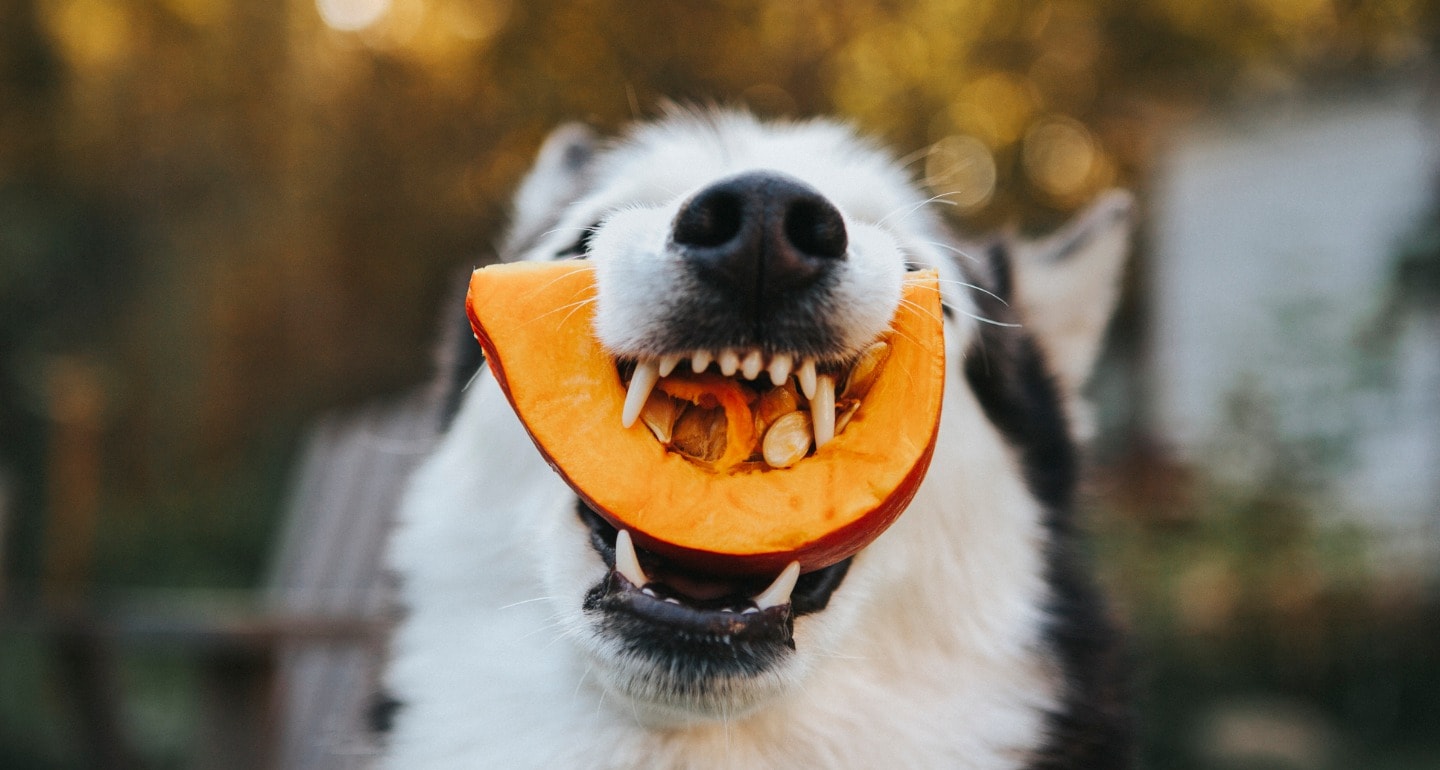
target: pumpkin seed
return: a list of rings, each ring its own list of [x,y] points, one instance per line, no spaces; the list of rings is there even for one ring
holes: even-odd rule
[[[846,427],[860,407],[861,401],[857,399],[852,400],[843,401],[837,405],[837,414],[835,428],[835,433],[838,435],[843,432]]]
[[[656,389],[650,394],[641,411],[640,418],[661,443],[667,446],[671,444],[675,423],[681,412],[683,405]]]
[[[812,441],[811,417],[807,414],[799,411],[794,411],[779,417],[765,434],[762,444],[762,454],[766,464],[776,468],[787,468],[804,458],[809,451]]]
[[[890,346],[885,341],[878,341],[866,348],[860,355],[850,370],[844,390],[841,399],[863,399],[873,384],[890,351]]]
[[[786,414],[796,411],[800,406],[799,395],[793,382],[788,381],[783,385],[766,391],[759,399],[754,408],[756,433],[763,436],[766,431],[777,419]]]
[[[684,411],[674,425],[671,444],[672,448],[691,459],[707,463],[716,461],[723,455],[727,444],[726,431],[727,424],[724,409],[707,409],[699,407],[690,407]]]

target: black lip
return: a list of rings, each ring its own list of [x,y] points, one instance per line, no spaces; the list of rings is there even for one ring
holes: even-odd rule
[[[712,655],[717,652],[726,658],[732,656],[735,648],[761,649],[767,646],[783,646],[794,650],[792,607],[787,605],[759,610],[747,599],[740,598],[734,605],[721,608],[699,606],[655,590],[635,586],[613,570],[609,577],[589,593],[585,608],[601,610],[613,619],[623,618],[649,627],[665,629],[680,640],[693,652],[708,648]],[[632,635],[654,634],[649,629]],[[624,627],[624,622],[612,622],[611,626]]]
[[[581,500],[577,500],[576,513],[590,531],[592,545],[613,574],[594,589],[587,599],[587,607],[604,596],[628,593],[626,587],[634,588],[634,597],[625,600],[624,605],[633,610],[643,610],[645,615],[663,623],[676,623],[688,627],[730,627],[739,617],[752,618],[742,612],[747,605],[753,607],[747,596],[755,591],[737,589],[734,595],[706,601],[698,601],[660,584],[650,584],[655,597],[648,596],[614,573],[615,541],[618,531]],[[792,618],[823,610],[844,579],[853,560],[849,557],[831,566],[801,575],[797,581],[787,612]],[[655,558],[649,554],[641,552],[642,558]],[[672,565],[666,565],[670,571],[679,571]],[[676,602],[666,602],[669,597]]]

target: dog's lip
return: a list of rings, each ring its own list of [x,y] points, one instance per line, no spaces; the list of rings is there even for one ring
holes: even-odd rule
[[[774,643],[793,648],[793,607],[788,603],[763,609],[758,608],[741,596],[695,604],[691,598],[665,594],[666,585],[654,583],[639,588],[617,571],[612,571],[603,589],[602,606],[608,611],[625,613],[641,620],[679,632],[690,641],[720,647],[730,647],[734,645]]]
[[[761,598],[777,588],[769,578],[742,579],[697,574],[675,567],[654,554],[635,548],[646,582],[635,592],[660,602],[682,605],[694,611],[715,614],[744,614],[758,610],[768,613],[774,601]],[[823,610],[847,573],[853,556],[828,567],[798,576],[789,592],[789,600],[780,605],[793,615],[798,616]],[[582,502],[577,500],[577,513],[590,530],[592,545],[612,572],[612,582],[619,578],[627,585],[633,585],[616,566],[616,541],[620,532]]]

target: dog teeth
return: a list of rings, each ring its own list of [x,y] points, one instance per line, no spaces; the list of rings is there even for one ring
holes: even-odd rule
[[[728,377],[734,375],[739,368],[740,364],[740,359],[738,353],[733,350],[724,350],[718,357],[718,361],[722,374]]]
[[[741,369],[742,374],[746,380],[755,380],[762,370],[764,362],[763,356],[760,351],[756,350],[751,352],[744,358]]]
[[[691,365],[693,372],[698,373],[702,372],[708,368],[714,357],[710,351],[701,350],[694,353],[691,358]]]
[[[645,361],[637,364],[629,385],[622,413],[622,426],[628,429],[635,423],[660,375],[657,363],[653,361]]]
[[[757,608],[763,610],[788,604],[799,575],[800,567],[798,561],[791,561],[770,586],[752,598]]]
[[[659,358],[658,369],[659,377],[665,377],[670,375],[683,357],[679,355],[667,355]]]
[[[805,359],[797,372],[797,378],[803,394],[809,399],[815,398],[817,385],[817,378],[816,365],[814,359]]]
[[[633,585],[637,587],[643,587],[650,581],[641,567],[628,530],[620,529],[617,535],[615,547],[615,570]]]
[[[817,451],[835,436],[835,383],[832,375],[817,375],[815,390],[810,403],[815,445]]]
[[[777,387],[783,386],[790,374],[793,364],[793,360],[789,354],[778,354],[772,360],[767,371],[773,385]]]

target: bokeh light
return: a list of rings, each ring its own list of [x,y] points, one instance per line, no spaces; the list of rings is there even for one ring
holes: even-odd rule
[[[998,176],[994,159],[988,147],[976,138],[967,135],[945,137],[930,147],[925,160],[925,184],[935,194],[954,204],[963,212],[970,212],[986,204],[994,193]]]
[[[1036,122],[1025,134],[1022,152],[1023,165],[1027,178],[1043,192],[1061,201],[1071,201],[1087,191],[1095,167],[1097,150],[1090,132],[1080,122],[1061,116],[1048,116]]]
[[[357,31],[375,24],[390,10],[392,0],[316,0],[316,7],[323,21],[332,28],[341,31]]]

